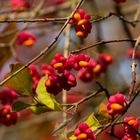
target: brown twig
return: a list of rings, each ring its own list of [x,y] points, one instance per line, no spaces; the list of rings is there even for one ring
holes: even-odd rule
[[[104,92],[108,100],[109,96],[110,97],[109,93],[106,88],[105,88],[98,82],[95,83],[99,86],[100,89],[87,96],[83,98],[79,101],[75,103],[71,104],[64,104],[64,106],[71,106],[66,110],[68,111],[74,108],[76,108],[76,110],[78,106],[83,103],[87,101],[98,94],[102,92]]]
[[[136,91],[135,95],[133,97],[127,105],[124,111],[121,115],[119,115],[110,123],[109,123],[102,127],[97,130],[96,135],[98,135],[106,129],[111,126],[116,124],[121,117],[125,114],[130,107],[132,103],[133,103],[135,99],[138,95],[140,93],[140,89],[137,91]]]
[[[14,22],[65,22],[68,18],[69,17],[66,17],[62,18],[50,18],[36,19],[0,19],[0,23],[4,23],[9,22],[7,23]],[[98,18],[90,21],[92,22],[92,23],[101,21],[113,16],[115,16],[119,18],[121,20],[133,26],[135,26],[136,23],[140,22],[140,20],[136,19],[137,20],[129,20],[125,19],[125,17],[116,13],[111,12],[106,15],[104,16],[97,15],[97,17],[100,17]]]
[[[8,19],[4,20],[6,19],[2,20],[2,18],[0,21],[1,23],[10,22],[8,23],[13,22],[64,22],[69,18],[67,17],[65,18],[51,18],[37,19]],[[119,15],[115,13],[110,12],[112,13],[109,13],[105,16],[102,17],[98,15],[96,16],[101,17],[97,19],[90,21],[93,23],[99,22],[113,16],[117,16],[118,17],[123,21],[127,23],[132,25],[132,26],[136,25],[136,23],[140,22],[140,20],[136,19],[137,20],[130,20],[130,21],[126,19],[122,16]],[[17,31],[18,30],[12,30],[14,31],[9,31],[1,35],[0,36],[0,37],[4,37],[13,33]]]
[[[30,23],[26,23],[23,28],[19,29],[17,34],[15,34],[15,35],[10,42],[11,43],[6,44],[8,45],[13,56],[17,61],[18,59],[16,53],[14,49],[14,45],[18,37],[18,34],[21,32],[27,28],[29,24]],[[39,10],[41,9],[44,4],[45,0],[42,0],[34,11],[31,17],[33,18],[38,15]]]
[[[0,19],[0,23],[4,23],[9,22],[7,23],[16,22],[64,22],[69,18],[44,18],[42,19],[3,19],[5,20]]]
[[[82,4],[84,0],[80,0],[76,7],[73,11],[70,16],[67,20],[63,26],[60,30],[56,37],[54,39],[50,44],[50,45],[40,52],[40,54],[39,54],[23,66],[15,72],[6,78],[2,81],[0,82],[0,86],[1,86],[6,82],[16,75],[21,71],[23,70],[33,63],[46,54],[47,51],[54,46],[54,45],[57,41],[60,36],[69,22],[69,21],[73,16],[74,14],[77,10]]]
[[[112,43],[121,42],[136,42],[136,39],[120,39],[116,40],[102,41],[96,42],[96,43],[87,47],[83,47],[83,48],[76,50],[70,52],[73,54],[78,53],[83,51],[94,47],[99,45]]]
[[[106,95],[107,99],[109,95],[110,96],[107,90],[108,89],[106,89],[98,82],[96,82],[100,88],[98,91],[96,91],[93,93],[85,97],[79,101],[75,103],[71,104],[63,104],[63,106],[71,106],[65,111],[67,112],[72,109],[74,108],[75,112],[74,110],[75,113],[79,105],[87,101],[98,94],[104,91]],[[65,121],[67,122],[63,123],[56,129],[50,134],[53,135],[58,131],[66,126],[65,124],[69,123],[69,121]]]
[[[131,125],[126,122],[116,122],[118,123],[114,123],[114,125],[126,124],[127,125],[134,130],[136,134],[140,136],[140,133],[137,131],[139,130],[137,130]]]
[[[130,88],[129,93],[128,100],[129,102],[131,98],[134,93],[136,82],[136,66],[137,66],[135,58],[136,51],[138,46],[140,42],[140,38],[139,36],[135,44],[135,46],[133,51],[132,60],[131,71],[132,69],[132,79]]]
[[[101,21],[113,16],[115,16],[119,18],[121,20],[133,26],[134,27],[136,23],[140,22],[140,20],[136,19],[137,20],[129,20],[125,19],[125,17],[116,13],[111,12],[109,13],[105,16],[100,16],[102,17],[98,16],[101,18],[96,19],[91,21],[92,23]]]
[[[132,129],[133,129],[135,133],[139,136],[140,136],[140,134],[137,129],[136,129],[131,125],[126,122],[116,122],[115,124],[114,122],[112,126],[111,122],[109,126],[108,124],[107,127],[111,127],[110,126],[114,128],[114,130],[116,125],[121,125],[122,124],[127,125]],[[123,138],[118,137],[114,132],[113,130],[113,133],[109,132],[107,132],[108,134],[112,136],[121,140]]]

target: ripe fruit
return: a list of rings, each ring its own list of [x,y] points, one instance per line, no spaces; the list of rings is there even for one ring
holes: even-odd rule
[[[11,106],[9,105],[4,105],[0,110],[0,123],[4,124],[4,125],[8,126],[12,125],[16,123],[19,116],[19,113],[17,112],[12,112]]]
[[[86,38],[91,31],[92,27],[91,23],[90,22],[90,18],[91,18],[89,14],[86,13],[83,9],[79,9],[74,15],[72,19],[71,19],[69,23],[72,24],[76,25],[75,26],[75,30],[76,34],[79,38]]]
[[[136,140],[137,139],[137,135],[135,130],[138,130],[139,124],[140,126],[138,119],[134,117],[126,117],[125,119],[124,117],[124,122],[128,123],[130,125],[124,124],[123,125],[125,133],[125,134],[122,140],[127,140],[131,139],[132,140]],[[130,127],[131,126],[133,127]]]
[[[110,115],[113,116],[117,114],[122,114],[125,106],[126,99],[124,95],[120,93],[116,93],[115,95],[111,96],[110,97],[107,104],[107,110]]]
[[[30,4],[27,0],[11,0],[11,5],[14,11],[15,10],[22,10],[29,9],[31,5]]]
[[[36,41],[36,36],[33,34],[29,32],[25,31],[22,32],[18,35],[17,42],[18,45],[22,45],[26,47],[30,47],[34,45]]]
[[[80,123],[82,124],[78,124],[80,125],[75,129],[74,134],[77,138],[77,140],[96,140],[96,137],[90,127],[84,122]]]

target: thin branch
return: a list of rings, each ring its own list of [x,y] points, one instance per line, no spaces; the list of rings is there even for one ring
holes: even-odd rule
[[[2,23],[9,22],[7,23],[14,22],[65,22],[68,18],[69,17],[66,17],[62,18],[50,18],[36,19],[0,19],[0,23]],[[104,16],[96,15],[98,18],[99,16],[99,18],[91,20],[92,23],[101,21],[111,17],[114,16],[118,17],[119,19],[133,26],[134,28],[135,26],[135,24],[139,22],[140,22],[140,20],[136,19],[137,20],[133,19],[135,20],[128,20],[123,16],[120,15],[116,13],[111,12],[109,13],[108,14]]]
[[[18,35],[19,33],[26,29],[28,27],[29,23],[26,23],[23,28],[19,29],[17,34],[15,34],[15,35],[12,39],[8,45],[13,56],[17,61],[18,59],[16,53],[14,49],[14,45],[18,37]],[[31,14],[31,18],[33,18],[37,16],[39,11],[42,7],[44,4],[45,0],[42,0],[34,11],[32,15]]]
[[[102,86],[99,82],[96,82],[96,83],[100,88],[101,89],[105,92],[107,99],[109,99],[110,95],[107,89]]]
[[[65,111],[68,111],[74,108],[76,108],[75,111],[79,105],[87,101],[98,94],[102,92],[104,92],[107,98],[107,100],[110,96],[107,90],[108,89],[106,89],[98,82],[95,83],[99,86],[100,89],[87,96],[83,98],[79,101],[75,103],[71,104],[64,104],[64,106],[71,106]]]
[[[64,22],[69,18],[67,17],[65,18],[52,18],[38,19],[9,19],[5,20],[7,19],[2,20],[1,18],[0,22],[2,23],[9,22]],[[110,12],[112,13],[109,13],[105,16],[102,17],[100,15],[96,15],[97,17],[101,17],[99,18],[94,20],[91,20],[92,23],[97,22],[99,22],[113,16],[117,16],[118,17],[125,22],[132,25],[132,26],[136,25],[136,23],[140,22],[140,20],[136,19],[130,21],[126,19],[122,16],[119,15],[115,13]],[[1,35],[0,36],[0,37],[4,37],[9,35],[17,31],[18,30],[12,30],[14,31],[9,31]]]
[[[60,30],[56,37],[54,39],[50,44],[50,45],[40,52],[40,54],[39,54],[23,66],[15,72],[6,78],[2,81],[0,82],[0,86],[1,86],[9,80],[16,75],[21,71],[23,70],[36,61],[47,53],[49,49],[51,49],[57,41],[60,36],[66,27],[70,20],[73,16],[77,10],[82,4],[84,0],[79,0],[79,2],[76,7],[73,11],[70,16],[67,20],[63,26]]]
[[[140,92],[140,90],[136,91],[136,92],[134,96],[128,104],[125,109],[123,113],[115,118],[112,122],[107,124],[100,128],[98,130],[96,133],[96,135],[98,135],[106,129],[111,126],[116,124],[119,119],[125,114],[130,107],[131,105],[134,101]]]
[[[138,20],[140,15],[140,2],[139,0],[139,4],[137,8],[136,14],[134,16],[134,20]]]
[[[5,20],[1,19],[0,18],[0,23],[2,23],[9,22],[7,23],[16,22],[64,22],[69,18],[46,18],[42,19],[3,19]]]
[[[113,125],[127,124],[125,125],[127,125],[134,130],[136,134],[140,136],[140,133],[137,131],[139,130],[137,130],[131,125],[126,122],[118,122]]]
[[[83,103],[95,96],[99,93],[103,92],[104,90],[105,94],[106,94],[106,90],[98,81],[97,85],[98,84],[100,88],[98,91],[96,91],[93,93],[85,97],[79,101],[73,104],[63,104],[63,106],[66,106],[64,107],[69,106],[71,106],[65,111],[67,112],[72,109],[75,108],[75,113],[76,111],[78,106]],[[58,131],[66,126],[72,119],[71,117],[70,121],[68,120],[59,125],[58,128],[57,128],[50,134],[53,135]],[[108,96],[111,96],[109,95],[105,95],[107,96],[108,99]]]
[[[106,44],[114,43],[119,42],[136,42],[136,39],[117,39],[119,40],[114,40],[104,41],[104,40],[97,42],[94,44],[87,47],[83,47],[83,48],[76,50],[70,52],[73,54],[78,53],[83,51],[94,47],[99,45]]]
[[[117,121],[125,114],[133,102],[136,98],[140,92],[140,90],[136,91],[136,92],[134,96],[126,107],[122,115],[116,116],[118,117],[114,118],[114,120],[109,123],[106,124],[106,125],[99,127],[96,133],[96,135],[98,135],[103,131],[109,127],[112,126],[119,124]],[[102,85],[100,83],[96,83],[99,85],[100,89],[97,91],[82,99],[78,102],[70,105],[69,103],[68,107],[69,106],[72,106],[68,108],[67,111],[68,111],[74,108],[74,106],[77,110],[78,105],[79,105],[90,99],[95,96],[99,93],[103,92],[102,91],[106,92],[104,87],[102,87]],[[64,105],[65,106],[67,106],[68,105]],[[59,131],[61,129],[60,127]],[[138,133],[137,133],[138,135],[140,134]],[[125,123],[124,121],[123,123]]]
[[[67,126],[72,120],[74,118],[71,118],[67,120],[61,124],[54,130],[52,131],[50,135],[54,135],[56,133],[60,130]]]
[[[139,36],[135,44],[134,51],[133,49],[132,62],[131,68],[132,72],[132,79],[130,88],[129,93],[128,100],[129,102],[131,98],[134,93],[136,82],[136,66],[137,66],[135,58],[136,51],[138,46],[140,42],[140,36]]]
[[[101,18],[96,19],[91,21],[92,23],[101,21],[111,17],[114,16],[118,17],[119,19],[133,26],[134,27],[136,23],[140,22],[140,20],[136,19],[137,20],[129,20],[125,19],[125,17],[120,15],[116,13],[111,12],[109,13],[105,16],[101,16]],[[99,17],[100,17],[100,16],[99,16]]]

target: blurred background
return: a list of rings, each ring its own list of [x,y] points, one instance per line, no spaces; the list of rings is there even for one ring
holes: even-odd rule
[[[129,49],[134,47],[134,43],[130,42],[115,43],[105,44],[83,51],[94,59],[97,59],[98,55],[103,52],[111,54],[113,57],[113,61],[106,71],[97,78],[94,79],[90,82],[83,82],[77,78],[78,82],[77,86],[68,91],[67,98],[68,103],[76,102],[97,90],[98,86],[96,85],[96,81],[99,81],[109,92],[112,95],[117,92],[121,92],[127,95],[131,81],[131,58],[129,58],[128,53]],[[10,23],[0,23],[0,44],[6,43],[10,43],[19,30],[26,26],[25,30],[33,33],[37,37],[37,41],[33,47],[26,47],[13,43],[13,51],[7,47],[0,47],[0,79],[3,80],[5,74],[9,72],[9,65],[19,61],[25,64],[41,52],[46,47],[51,43],[61,28],[64,22],[46,22],[17,23],[14,22]],[[0,123],[0,140],[59,140],[63,140],[63,129],[56,133],[54,138],[49,134],[62,122],[62,113],[56,112],[49,112],[38,115],[34,115],[28,110],[21,111],[21,116],[15,126],[6,127]],[[138,22],[135,27],[134,27],[121,20],[116,16],[112,16],[107,19],[92,23],[92,30],[86,39],[79,39],[75,34],[73,26],[71,26],[70,35],[70,51],[80,48],[92,45],[99,41],[104,40],[131,39],[135,39],[139,36],[140,26]],[[139,18],[138,12],[140,8],[140,2],[137,0],[127,0],[127,2],[121,4],[117,4],[112,0],[86,0],[81,8],[91,15],[93,20],[95,20],[106,15],[111,12],[117,13],[118,15],[122,15],[129,20],[134,20],[136,17]],[[34,18],[63,18],[69,16],[75,6],[78,2],[78,0],[46,0]],[[29,9],[18,12],[13,10],[12,9],[10,0],[0,0],[0,19],[25,19],[32,18],[33,12],[43,0],[26,0],[32,5]],[[72,131],[78,123],[88,117],[93,112],[96,114],[101,103],[106,103],[106,97],[102,94],[99,95],[84,103],[78,107],[78,111],[73,120],[67,127]],[[53,58],[55,54],[59,52],[63,53],[66,39],[64,32],[50,51],[35,63],[40,67],[42,63],[49,63]],[[128,111],[127,115],[139,116],[139,109],[140,101],[138,96]],[[140,59],[137,59],[137,83],[140,84],[140,69]],[[103,140],[105,139],[110,140],[114,140],[114,138],[105,133],[96,139]],[[59,94],[56,98],[61,102],[61,95]],[[139,48],[138,51],[140,53]]]

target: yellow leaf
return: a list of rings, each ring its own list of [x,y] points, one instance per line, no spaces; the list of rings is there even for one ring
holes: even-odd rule
[[[111,117],[108,113],[106,108],[106,104],[105,103],[101,103],[98,110],[98,115],[100,115],[108,119],[111,119]]]

